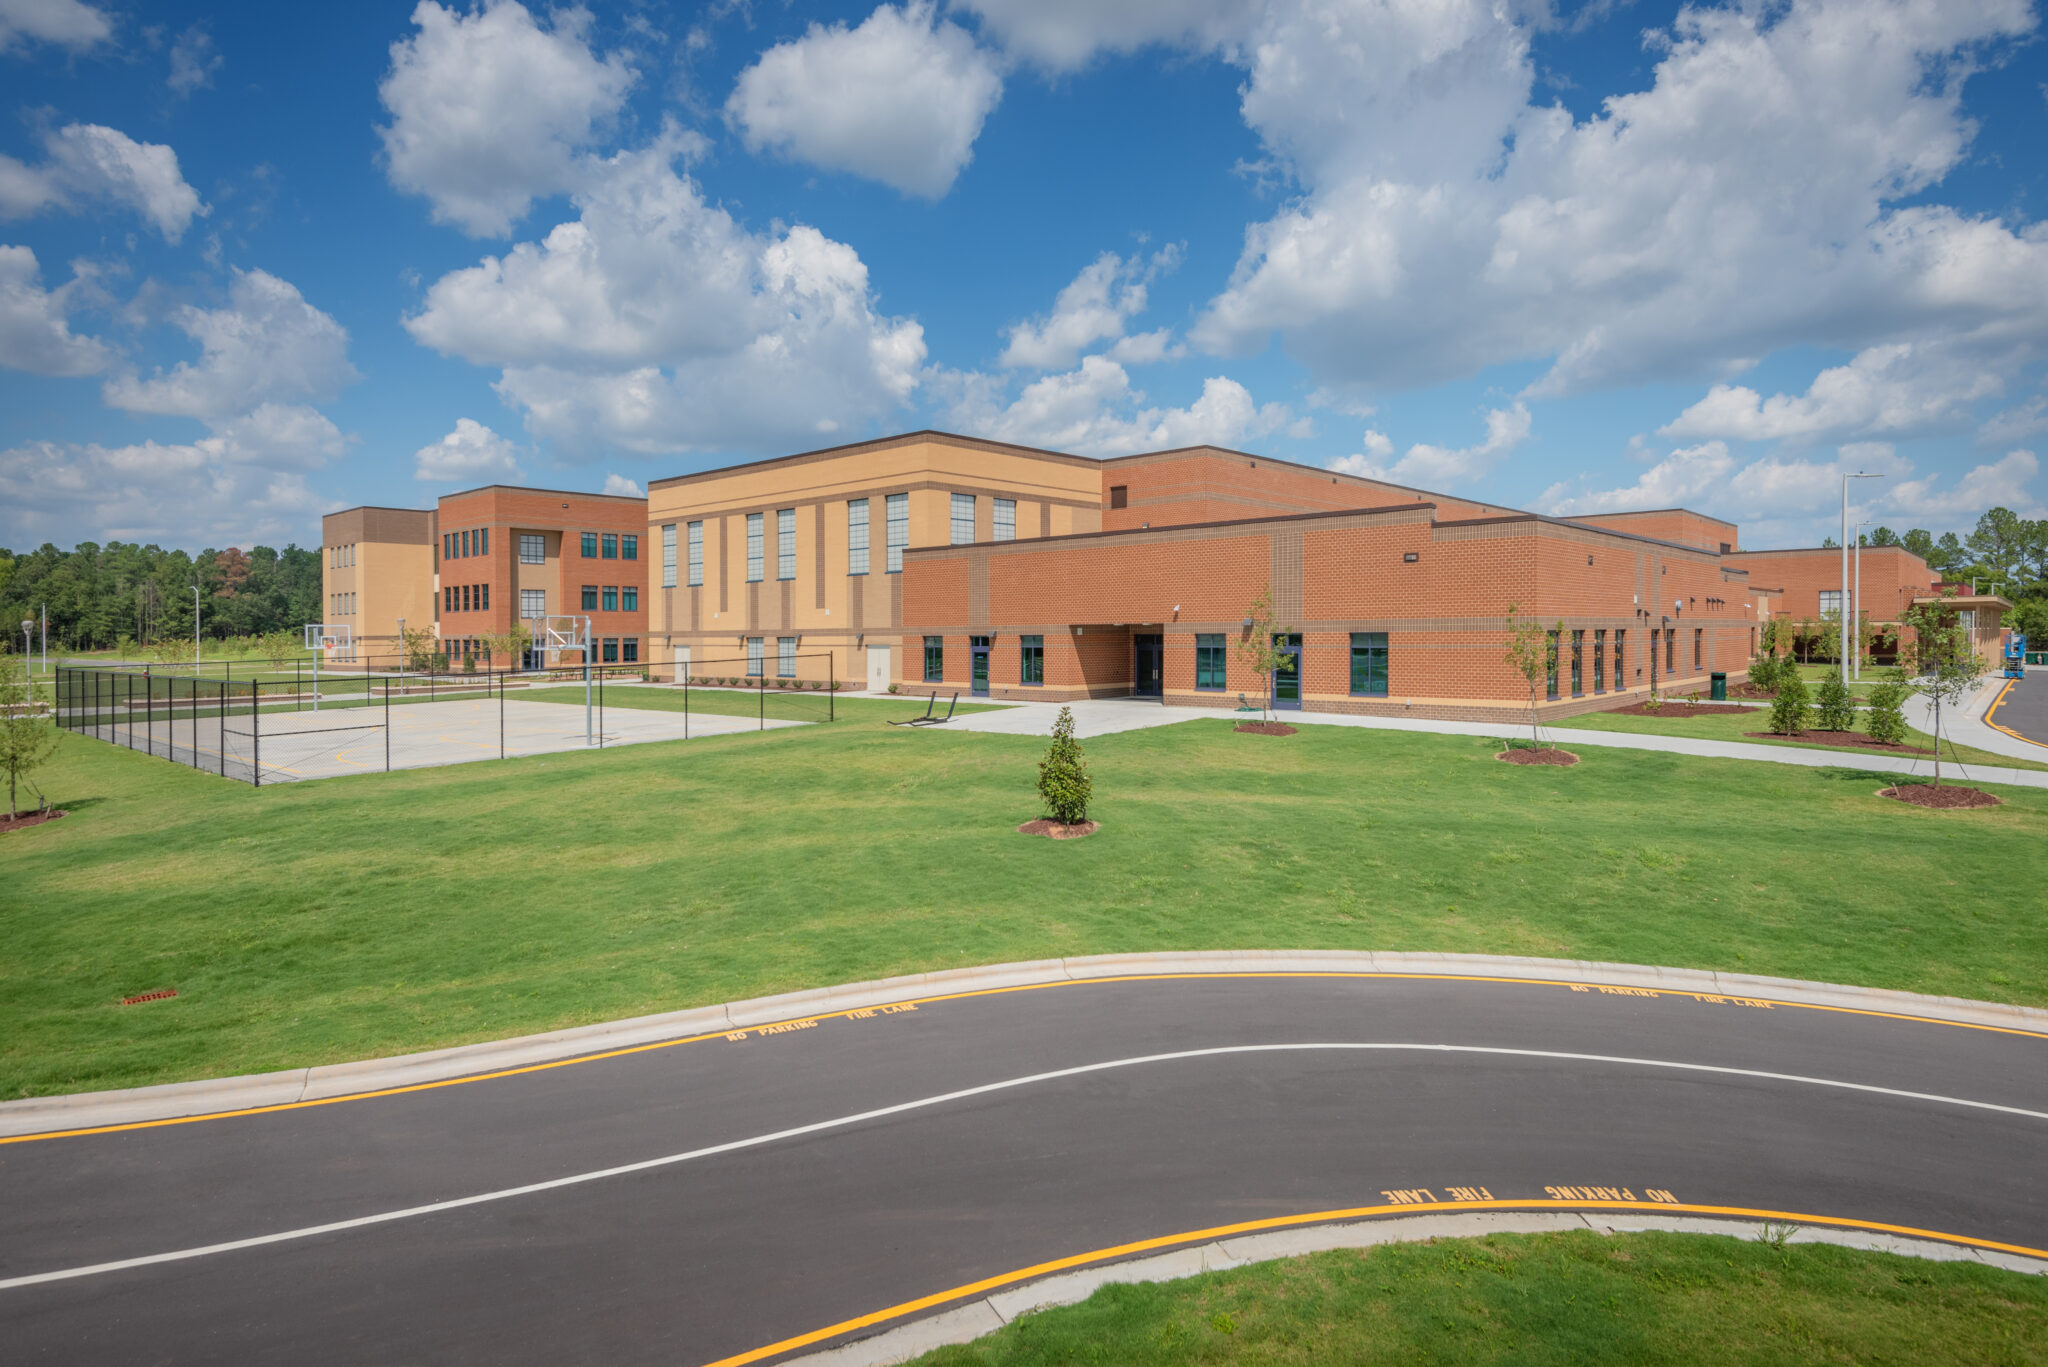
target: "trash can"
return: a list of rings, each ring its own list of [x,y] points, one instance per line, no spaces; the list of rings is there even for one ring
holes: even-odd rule
[[[1723,672],[1713,672],[1710,677],[1710,699],[1714,701],[1727,701],[1727,674]]]

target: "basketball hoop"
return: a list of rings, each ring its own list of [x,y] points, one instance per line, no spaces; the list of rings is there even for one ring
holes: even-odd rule
[[[322,624],[308,624],[303,628],[305,649],[323,654],[330,652],[346,652],[352,647],[352,627],[348,624]]]

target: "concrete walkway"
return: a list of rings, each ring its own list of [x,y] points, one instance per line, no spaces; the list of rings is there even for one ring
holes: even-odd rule
[[[1941,731],[1944,740],[2009,757],[2048,763],[2048,744],[2036,743],[1994,728],[1983,721],[1987,710],[1999,697],[2008,681],[1999,674],[1982,679],[1968,701],[1960,709],[1945,709]],[[1934,734],[1933,707],[1924,697],[1916,694],[1908,699],[1904,711],[1908,724],[1925,733]],[[2046,671],[2037,667],[2029,671],[2028,683],[2038,688]]]
[[[1870,752],[1726,742],[1648,734],[1545,728],[1548,734],[1573,748],[1603,747],[1755,761],[1818,768],[1848,768],[1880,773],[1932,776],[1933,764],[1926,756],[1895,756]],[[1229,710],[1167,706],[1136,699],[1095,699],[1072,702],[1076,736],[1087,738],[1196,720],[1229,720],[1239,715]],[[1342,726],[1423,733],[1509,738],[1528,734],[1526,726],[1503,724],[1301,712],[1279,714],[1288,724]],[[957,718],[944,729],[997,734],[1047,736],[1058,713],[1060,704],[1034,703],[1015,706],[1004,712],[975,714]],[[1948,761],[1943,767],[1944,777],[1954,774],[1969,780],[2048,789],[2048,772],[1976,765],[1960,766]],[[1978,729],[2016,748],[2024,745],[1979,724]],[[1979,744],[1955,732],[1958,743]],[[1972,704],[1980,716],[1983,704]]]

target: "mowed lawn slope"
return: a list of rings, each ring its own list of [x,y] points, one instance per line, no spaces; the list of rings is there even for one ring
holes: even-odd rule
[[[1033,786],[1041,739],[892,728],[871,720],[254,789],[89,740],[67,736],[42,786],[74,816],[0,838],[0,1098],[122,1086],[377,1056],[908,971],[1098,952],[1276,947],[1492,952],[1720,968],[2048,1005],[2048,922],[2039,904],[2048,791],[2005,789],[2005,808],[1933,813],[1874,797],[1882,775],[1592,749],[1575,769],[1531,769],[1498,764],[1493,741],[1314,726],[1286,738],[1235,734],[1223,719],[1089,740],[1101,834],[1059,843],[1013,833],[1039,811]],[[120,998],[165,987],[177,998],[123,1007]]]

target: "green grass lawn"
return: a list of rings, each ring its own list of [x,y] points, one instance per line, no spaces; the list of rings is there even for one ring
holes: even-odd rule
[[[1781,745],[1826,749],[1849,756],[1883,753],[1858,747],[1837,747],[1791,738],[1758,738],[1747,733],[1769,731],[1770,718],[1767,701],[1758,711],[1741,714],[1707,706],[1692,708],[1683,703],[1667,701],[1661,715],[1645,716],[1595,712],[1543,724],[1546,728],[1591,730],[1676,736],[1750,744]],[[1949,761],[1960,760],[1966,767],[1978,765],[2040,770],[2048,769],[2048,763],[2010,757],[1944,740],[1941,749],[1945,780],[1951,776]],[[1932,750],[1933,738],[1908,727],[1906,745]]]
[[[1321,1253],[1161,1283],[1104,1286],[1085,1302],[1026,1315],[974,1343],[943,1348],[915,1360],[916,1367],[1049,1367],[1097,1363],[1133,1367],[1365,1364],[1596,1366],[1798,1367],[1827,1363],[2011,1367],[2048,1361],[2048,1279],[1970,1263],[1932,1261],[1811,1244],[1774,1245],[1722,1236],[1643,1233],[1607,1237],[1586,1233],[1451,1239]]]
[[[767,719],[813,722],[825,720],[828,710],[839,720],[870,722],[916,718],[927,713],[926,699],[832,696],[824,692],[703,688],[691,687],[687,699],[691,713],[742,716],[765,715]],[[605,689],[606,706],[645,710],[682,711],[686,702],[683,689],[619,685]],[[581,685],[508,691],[508,699],[583,704],[584,693]],[[1005,708],[1000,704],[962,702],[953,710],[956,716]],[[945,716],[948,707],[943,692],[932,715]]]
[[[1875,797],[1884,775],[1597,749],[1570,770],[1501,765],[1494,740],[1319,726],[1287,738],[1235,734],[1223,718],[1088,740],[1101,834],[1057,843],[1013,832],[1040,811],[1033,788],[1042,739],[900,728],[861,718],[821,726],[253,788],[88,739],[66,736],[41,785],[72,817],[0,837],[0,1098],[124,1086],[372,1057],[910,971],[1098,952],[1278,947],[1490,952],[1727,969],[2048,1005],[2048,921],[2039,908],[2048,790],[2005,789],[2006,807],[1934,813]],[[169,986],[179,997],[127,1008],[120,998]]]

